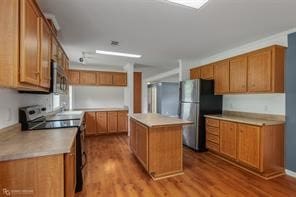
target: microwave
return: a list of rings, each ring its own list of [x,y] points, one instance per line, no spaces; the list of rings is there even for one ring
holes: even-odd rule
[[[69,84],[67,75],[65,73],[64,69],[54,61],[52,61],[51,64],[52,72],[51,70],[52,77],[51,92],[55,94],[58,94],[67,95],[69,90]]]

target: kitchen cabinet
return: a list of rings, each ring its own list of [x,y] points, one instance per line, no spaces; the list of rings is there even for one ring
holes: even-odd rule
[[[51,59],[52,59],[56,62],[57,62],[58,56],[58,42],[55,37],[56,36],[52,36],[51,52]]]
[[[128,130],[128,115],[127,111],[120,111],[122,112],[118,112],[118,130],[116,131],[121,132],[127,132]]]
[[[208,65],[200,67],[200,77],[201,79],[205,79],[209,80],[214,79],[214,68],[213,64],[209,64],[211,65]]]
[[[108,131],[109,133],[113,133],[118,131],[118,116],[117,112],[110,112],[106,113],[108,114]]]
[[[218,62],[214,64],[214,71],[215,89],[215,93],[216,95],[220,95],[225,93],[229,93],[229,60],[225,60],[225,61]]]
[[[237,151],[237,141],[236,137],[237,133],[237,124],[235,123],[230,122],[226,121],[220,121],[220,130],[219,135],[220,143],[219,141],[220,147],[220,153],[231,158],[236,159]]]
[[[142,111],[142,72],[134,72],[134,76],[133,85],[134,89],[133,94],[133,113],[141,113]]]
[[[20,82],[38,86],[40,78],[40,64],[39,53],[41,40],[39,35],[40,29],[40,21],[41,17],[40,13],[33,0],[21,0],[20,3],[21,30],[20,33]]]
[[[101,85],[113,85],[113,76],[111,72],[100,72],[98,73],[99,77],[98,76],[99,81],[98,84]]]
[[[97,129],[96,132],[99,133],[107,133],[108,131],[108,124],[107,120],[108,122],[107,112],[96,112],[96,121],[97,119],[96,126],[97,124],[96,129]]]
[[[97,130],[96,123],[97,119],[96,121],[96,112],[86,112],[86,135],[96,134]]]
[[[132,119],[130,119],[130,147],[133,152],[136,153],[137,149],[136,130],[136,121],[135,121]]]
[[[48,26],[45,21],[46,20],[42,18],[40,19],[41,27],[41,60],[40,79],[40,86],[46,88],[50,88],[51,64],[51,32]]]
[[[136,153],[139,160],[142,164],[147,171],[148,169],[148,129],[146,126],[142,125],[141,124],[137,122],[136,125],[136,145]]]
[[[230,93],[242,93],[247,92],[247,70],[248,72],[247,58],[246,56],[242,56],[240,57],[234,58],[230,60],[230,83]]]
[[[200,79],[201,77],[201,71],[199,67],[198,68],[194,68],[190,70],[190,78],[191,80],[196,79]]]
[[[113,73],[113,85],[118,86],[127,86],[127,73]]]
[[[80,83],[80,72],[75,70],[71,70],[69,71],[70,79],[70,84],[73,85],[79,85]]]
[[[233,121],[220,120],[211,118],[206,118],[206,147],[212,152],[222,157],[227,161],[237,166],[247,170],[265,179],[270,179],[284,174],[284,124],[268,125],[263,125],[261,126],[249,124],[245,124]]]
[[[80,71],[80,79],[79,84],[82,85],[96,85],[96,74],[95,72],[87,71]]]
[[[238,158],[239,162],[241,162],[255,168],[259,170],[260,168],[260,129],[259,127],[241,124],[239,124],[238,129],[239,130],[238,135]]]
[[[65,167],[64,165],[65,174],[65,197],[71,197],[75,196],[76,180],[76,145],[74,141],[70,153],[65,154],[64,157]]]

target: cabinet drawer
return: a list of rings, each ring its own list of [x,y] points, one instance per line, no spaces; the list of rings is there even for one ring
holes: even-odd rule
[[[220,134],[220,129],[216,127],[207,126],[206,129],[207,133],[208,133],[219,136]]]
[[[219,144],[219,136],[215,135],[212,134],[207,132],[206,134],[206,138],[208,142],[209,141]]]
[[[214,127],[219,127],[219,120],[211,119],[207,118],[206,121],[206,125],[208,125]]]
[[[208,149],[218,152],[219,152],[219,145],[210,141],[207,141],[206,144]]]

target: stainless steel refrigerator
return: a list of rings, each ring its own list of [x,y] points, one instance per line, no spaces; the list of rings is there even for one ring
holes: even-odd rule
[[[200,80],[189,80],[180,82],[180,96],[179,115],[180,119],[192,121],[195,123],[191,125],[187,125],[183,127],[183,144],[197,151],[206,151],[205,143],[206,139],[205,124],[205,114],[217,114],[222,113],[222,107],[223,97],[218,95],[214,95],[214,80]]]
[[[173,116],[178,117],[179,101],[179,83],[171,82],[159,82],[161,83],[157,83],[148,85],[148,112],[151,113],[157,113],[168,116]]]

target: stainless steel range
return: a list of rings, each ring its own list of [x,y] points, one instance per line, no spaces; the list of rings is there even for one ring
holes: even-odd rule
[[[38,105],[33,106],[23,107],[19,109],[19,122],[21,123],[22,131],[35,130],[61,129],[62,128],[72,128],[77,127],[78,131],[76,137],[76,192],[80,192],[82,190],[84,177],[84,171],[87,161],[87,156],[85,152],[85,123],[84,118],[80,119],[68,119],[64,116],[65,119],[53,120],[46,120],[46,108],[42,106]]]

